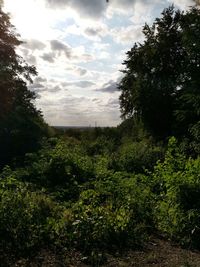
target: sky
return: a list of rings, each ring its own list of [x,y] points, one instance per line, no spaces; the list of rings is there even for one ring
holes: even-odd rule
[[[155,19],[160,16],[162,10],[172,4],[176,7],[183,10],[193,5],[193,0],[109,0],[109,3],[105,0],[4,0],[4,10],[10,13],[11,21],[24,42],[18,49],[18,53],[30,64],[36,66],[38,74],[33,83],[28,88],[36,93],[36,107],[42,111],[44,118],[50,125],[57,126],[117,126],[121,123],[120,114],[119,97],[120,93],[117,86],[122,76],[123,62],[126,58],[126,52],[132,48],[135,42],[143,42],[142,26],[147,22],[150,26]]]

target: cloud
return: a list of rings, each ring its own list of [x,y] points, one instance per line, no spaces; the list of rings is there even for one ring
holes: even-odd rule
[[[81,76],[82,77],[89,73],[89,71],[85,68],[83,68],[79,66],[74,65],[70,65],[65,68],[65,70],[69,73],[73,75]]]
[[[44,91],[45,90],[45,86],[41,83],[37,82],[39,83],[35,83],[35,81],[33,84],[29,85],[29,90],[30,90],[37,93],[40,92]]]
[[[76,85],[77,86],[83,88],[91,87],[91,86],[95,85],[95,83],[90,81],[80,81],[75,83]]]
[[[46,78],[38,76],[38,78],[37,76],[34,80],[34,82],[38,83],[42,82],[40,83],[45,82],[48,80]]]
[[[189,7],[189,6],[193,6],[195,3],[195,1],[191,0],[172,0],[174,1],[168,0],[168,3],[169,1],[171,5],[172,3],[176,5],[177,6],[179,7],[177,8],[184,9],[185,9]]]
[[[85,33],[90,36],[94,36],[98,34],[100,31],[100,29],[96,29],[89,27],[85,29]]]
[[[137,25],[131,25],[127,27],[122,27],[114,28],[111,32],[111,36],[114,38],[112,39],[118,43],[123,44],[133,43],[131,44],[133,44],[136,42],[141,42],[144,38],[144,36],[142,32],[142,27]]]
[[[107,35],[109,31],[108,30],[107,26],[106,25],[102,23],[101,25],[97,25],[86,27],[84,30],[84,34],[85,32],[86,37],[99,38],[101,38]]]
[[[80,60],[82,57],[82,61],[87,61],[85,62],[89,61],[92,61],[94,58],[92,55],[85,53],[81,55],[80,56]]]
[[[36,56],[32,53],[32,51],[26,48],[22,47],[20,48],[19,49],[19,54],[24,58],[26,62],[32,65],[37,65],[37,60]]]
[[[32,50],[43,50],[46,46],[44,43],[38,40],[34,39],[29,39],[31,40],[25,40],[23,44],[24,47]]]
[[[101,17],[104,13],[107,7],[106,1],[96,0],[75,0],[77,1],[71,0],[70,3],[71,3],[71,7],[78,11],[79,14],[88,17],[92,17],[97,18]]]
[[[109,34],[109,29],[107,25],[101,21],[92,21],[92,25],[88,20],[82,20],[76,19],[76,24],[72,24],[65,28],[63,30],[66,35],[67,36],[72,35],[76,35],[81,37],[79,38],[85,38],[99,42],[101,41],[101,39]]]
[[[68,82],[64,82],[63,81],[62,86],[67,87],[71,86],[69,87],[77,86],[75,87],[85,88],[90,87],[94,85],[95,85],[95,83],[90,81],[84,80],[82,81]]]
[[[49,7],[54,8],[66,8],[68,7],[73,9],[82,17],[87,17],[94,18],[96,19],[101,17],[105,12],[108,6],[106,2],[107,1],[101,0],[58,0],[46,0],[47,3]]]
[[[99,91],[107,93],[114,93],[118,91],[119,91],[118,86],[118,82],[111,80],[110,81],[104,84],[101,88],[96,90],[97,91]]]
[[[72,57],[72,48],[65,44],[57,40],[51,40],[50,42],[51,48],[53,51],[57,51],[59,54],[60,56],[60,53],[64,52],[65,56],[69,59],[73,58]]]
[[[53,86],[48,89],[48,91],[52,93],[56,93],[60,91],[61,91],[61,87],[58,85],[54,86]]]
[[[151,0],[153,1],[145,0],[110,0],[108,4],[106,0],[45,0],[48,7],[53,8],[61,9],[66,8],[71,8],[82,18],[99,19],[106,15],[106,13],[114,15],[112,13],[117,12],[127,14],[131,14],[135,10],[138,3],[149,8],[155,7],[158,9],[159,6],[167,7],[167,5],[174,4],[181,8],[185,8],[189,6],[194,5],[194,1],[192,0]]]
[[[86,70],[88,69],[81,68],[79,67],[75,69],[75,73],[76,73],[81,76],[82,76],[86,75],[88,71]]]
[[[67,5],[67,1],[65,0],[47,0],[47,4],[48,3],[50,7],[54,8],[59,7],[57,8],[62,8],[66,6]]]
[[[44,53],[39,57],[48,62],[50,63],[54,63],[56,59],[57,60],[63,60],[66,58],[69,60],[73,61],[86,62],[93,60],[94,58],[93,56],[87,53],[85,53],[85,49],[83,46],[71,48],[69,45],[58,40],[50,40],[49,43],[49,51]],[[83,69],[80,68],[76,70],[81,74],[79,75],[83,75],[87,72]]]
[[[130,10],[130,8],[134,7],[134,4],[139,0],[122,0],[124,1],[120,0],[112,0],[111,4],[110,5],[111,8],[116,8],[120,10],[121,11],[128,10],[126,11]],[[140,2],[147,2],[147,0],[140,0]]]
[[[57,40],[51,40],[50,42],[52,50],[61,51],[65,51],[65,50],[70,48],[66,47],[68,46],[64,44]]]
[[[39,108],[43,106],[44,116],[51,125],[62,125],[79,126],[83,125],[88,127],[89,125],[94,126],[96,121],[98,126],[116,126],[119,122],[119,110],[115,104],[115,98],[107,99],[101,99],[88,97],[67,95],[57,99],[53,102],[51,98],[46,99],[42,98],[38,99]]]
[[[92,101],[93,102],[96,104],[101,104],[102,102],[102,100],[98,98],[93,98]]]
[[[37,58],[33,55],[29,55],[25,57],[27,58],[26,59],[27,63],[28,63],[35,66],[37,65]]]
[[[107,106],[112,109],[119,109],[119,98],[110,98],[108,101]]]
[[[37,84],[33,85],[34,86],[30,89],[33,89],[31,90],[37,93],[42,93],[44,92],[49,94],[50,93],[56,93],[61,91],[62,90],[60,86],[58,85],[53,86],[49,84],[45,86],[41,84]]]
[[[146,4],[148,4],[150,0],[110,0],[109,4],[106,0],[46,0],[47,5],[51,8],[57,8],[61,9],[66,8],[71,8],[75,10],[79,15],[79,16],[89,18],[97,19],[103,17],[106,13],[106,11],[110,9],[113,10],[126,13],[133,9],[136,3],[139,2]],[[152,0],[153,4],[159,1],[156,0]]]
[[[62,89],[61,85],[57,83],[53,80],[51,80],[47,81],[47,79],[39,76],[34,79],[33,84],[30,84],[29,86],[29,90],[33,91],[38,95],[36,96],[41,96],[42,93],[42,97],[44,93],[50,94],[48,93],[56,93],[62,90]]]
[[[56,57],[54,53],[52,52],[48,52],[50,53],[45,53],[41,56],[40,57],[45,61],[49,62],[50,63],[54,63],[55,61],[55,57]]]
[[[33,84],[28,88],[36,89],[34,88],[44,88],[45,86],[43,84],[39,83],[35,83]]]

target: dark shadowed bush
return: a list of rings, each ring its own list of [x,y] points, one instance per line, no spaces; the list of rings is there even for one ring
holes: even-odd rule
[[[110,162],[110,167],[115,169],[118,170],[130,172],[140,173],[144,173],[145,169],[152,170],[156,162],[163,157],[164,151],[163,147],[153,145],[152,143],[147,140],[142,140],[144,141],[136,142],[130,142],[125,143],[119,148],[119,152],[114,154],[113,154],[112,158]]]

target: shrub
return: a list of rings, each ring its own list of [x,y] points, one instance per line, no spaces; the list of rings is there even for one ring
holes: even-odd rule
[[[30,181],[46,188],[49,190],[54,192],[60,200],[76,199],[79,194],[79,185],[89,180],[94,178],[93,164],[92,159],[85,155],[81,148],[78,144],[73,143],[73,145],[66,141],[58,140],[54,146],[50,147],[46,146],[36,154],[31,154],[27,155],[26,168],[27,173],[23,180]]]
[[[125,248],[127,245],[132,246],[141,246],[145,240],[151,220],[151,202],[152,200],[149,188],[142,182],[138,182],[136,177],[129,177],[129,175],[118,173],[112,174],[112,176],[105,180],[100,180],[93,183],[93,188],[87,190],[82,192],[78,202],[74,204],[73,208],[74,218],[73,229],[75,244],[84,251],[88,252],[97,249],[108,249]]]
[[[89,156],[102,155],[104,155],[109,154],[115,150],[115,140],[113,139],[108,139],[108,137],[103,135],[98,137],[97,136],[96,140],[95,140],[91,142],[86,141],[88,140],[84,140],[84,145],[86,152]]]
[[[29,185],[18,181],[11,177],[0,179],[0,234],[1,238],[0,241],[0,248],[1,252],[14,254],[18,256],[30,253],[46,244],[52,244],[56,243],[56,240],[59,235],[62,228],[62,216],[63,212],[61,207],[52,200],[52,199],[41,192],[32,191]]]
[[[192,246],[200,248],[199,230],[200,228],[200,158],[194,159],[187,159],[180,153],[174,138],[169,141],[169,146],[164,163],[158,163],[155,169],[153,176],[157,191],[157,204],[155,210],[155,216],[158,229],[163,233],[172,239],[178,241],[185,246]]]
[[[118,155],[115,154],[115,156],[112,160],[110,164],[111,167],[117,170],[125,171],[129,172],[142,173],[147,169],[149,170],[153,170],[153,168],[157,161],[163,157],[163,150],[162,148],[158,146],[154,146],[148,141],[143,140],[145,141],[137,142],[129,142],[122,145],[119,150]]]

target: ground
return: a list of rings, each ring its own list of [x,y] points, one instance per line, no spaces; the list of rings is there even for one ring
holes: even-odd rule
[[[106,255],[107,260],[101,267],[200,267],[200,251],[193,251],[181,248],[174,244],[168,241],[155,238],[153,238],[146,246],[143,250],[139,251],[129,251],[121,255],[117,254],[114,256]],[[78,253],[73,251],[70,253],[66,251],[61,253],[46,249],[41,251],[31,259],[28,260],[24,259],[18,260],[15,264],[9,265],[12,267],[79,267],[100,266],[98,261],[92,265],[87,263],[87,259],[83,257]],[[0,266],[3,267],[8,267],[6,266]]]

